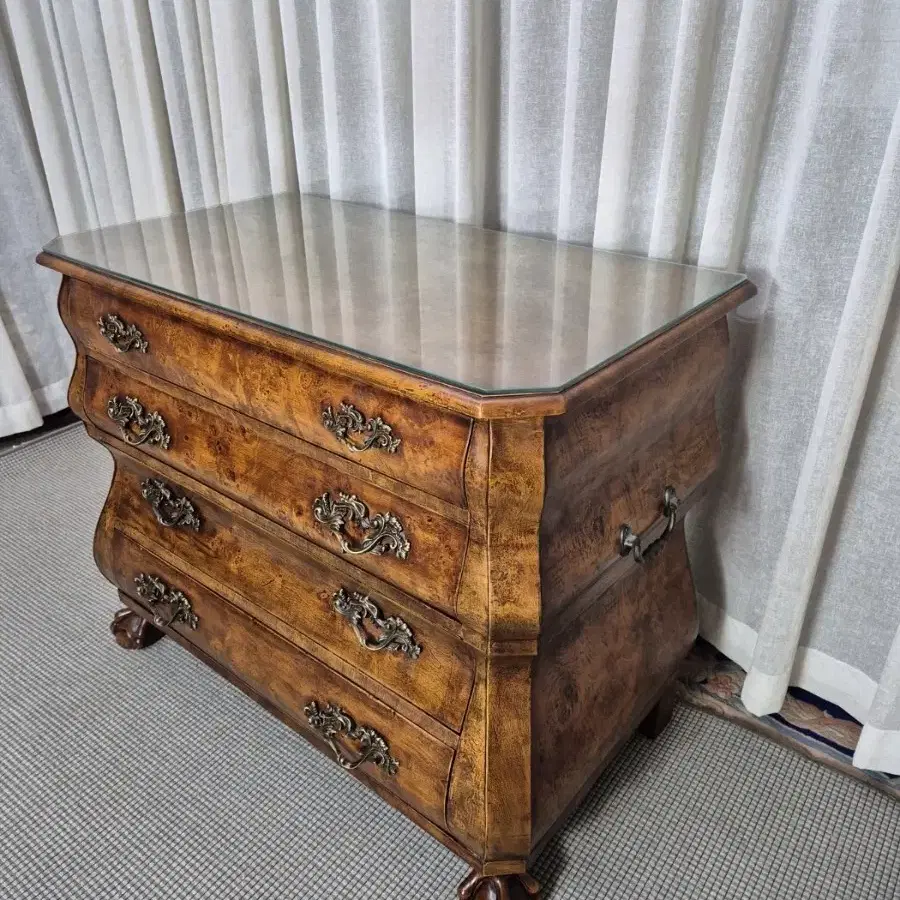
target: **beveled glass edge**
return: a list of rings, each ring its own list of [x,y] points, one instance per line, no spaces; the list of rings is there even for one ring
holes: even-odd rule
[[[508,388],[500,390],[486,390],[422,369],[413,367],[313,335],[263,320],[255,316],[208,301],[95,266],[48,249],[49,244],[42,249],[42,253],[104,277],[119,281],[213,311],[264,329],[269,329],[285,336],[336,351],[417,377],[423,377],[435,383],[461,390],[480,400],[494,398],[557,396],[564,393],[626,355],[684,322],[727,295],[750,283],[748,275],[680,263],[676,263],[628,254],[619,254],[615,251],[602,251],[696,269],[703,269],[740,278],[734,284],[694,306],[668,322],[573,378],[559,385],[540,388]]]

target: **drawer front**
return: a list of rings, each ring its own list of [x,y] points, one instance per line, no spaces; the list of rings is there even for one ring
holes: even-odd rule
[[[338,729],[327,752],[333,756],[340,752],[345,768],[356,768],[410,804],[440,826],[444,827],[444,805],[453,751],[332,670],[296,648],[184,574],[160,560],[117,531],[104,531],[97,548],[102,571],[120,590],[148,610],[169,619],[172,604],[167,600],[175,595],[184,613],[169,626],[232,672],[301,727],[306,734],[327,741],[326,728]],[[167,599],[154,604],[145,584],[155,584],[157,593]],[[366,759],[364,746],[367,737],[371,740],[370,755]],[[344,721],[336,707],[350,719]],[[356,729],[373,729],[364,733]]]
[[[214,503],[205,491],[202,497],[170,475],[162,475],[115,451],[116,474],[106,505],[112,517],[145,545],[162,547],[236,592],[286,625],[302,633],[453,729],[460,731],[473,684],[475,664],[470,650],[431,622],[359,587],[353,582]]]
[[[456,505],[465,506],[463,472],[471,422],[467,418],[447,413],[314,367],[261,346],[255,346],[224,331],[213,331],[144,304],[123,300],[75,280],[64,313],[74,336],[93,357],[110,357],[198,393],[367,467],[412,485]]]
[[[176,398],[157,385],[151,387],[89,359],[87,366],[84,403],[86,414],[97,427],[128,442],[287,527],[315,543],[454,616],[455,596],[467,541],[467,528],[305,455],[301,442],[284,435],[264,434],[257,422],[221,407],[212,412]],[[126,398],[138,401],[138,412]]]

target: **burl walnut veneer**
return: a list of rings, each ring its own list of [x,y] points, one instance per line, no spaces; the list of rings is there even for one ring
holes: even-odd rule
[[[146,647],[166,633],[269,708],[474,867],[458,894],[464,900],[534,896],[539,890],[526,865],[636,727],[656,734],[671,712],[670,679],[696,635],[696,612],[681,518],[715,469],[719,448],[713,403],[728,351],[726,313],[755,292],[742,276],[613,254],[306,196],[284,195],[57,239],[38,259],[63,274],[59,310],[79,352],[69,403],[115,460],[115,476],[95,534],[95,559],[124,602],[111,630],[125,648]]]

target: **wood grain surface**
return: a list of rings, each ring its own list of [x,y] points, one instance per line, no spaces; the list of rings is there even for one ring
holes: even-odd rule
[[[89,355],[145,371],[289,433],[363,466],[402,480],[456,505],[463,505],[463,467],[471,423],[469,419],[377,389],[334,372],[326,372],[288,354],[273,349],[262,352],[249,336],[243,338],[216,328],[214,317],[206,327],[155,305],[127,300],[80,282],[74,282],[65,308],[73,335]],[[368,418],[381,417],[401,442],[393,454],[378,448],[355,453],[323,425],[322,412],[327,406],[336,412],[342,402],[350,403]],[[148,343],[147,352],[120,352],[100,334],[98,319],[110,313],[139,328]]]
[[[726,313],[756,291],[748,281],[562,390],[522,395],[486,395],[384,364],[376,360],[42,254],[39,261],[65,274],[58,305],[78,351],[69,404],[114,456],[117,471],[95,537],[95,560],[127,606],[112,630],[123,645],[138,647],[158,636],[133,580],[140,571],[157,576],[189,597],[199,621],[196,631],[179,624],[161,629],[324,750],[334,753],[310,726],[303,707],[333,703],[386,739],[399,768],[392,776],[370,760],[352,773],[474,867],[457,896],[471,900],[537,896],[538,887],[525,868],[637,727],[656,734],[667,721],[667,685],[696,634],[697,621],[682,515],[708,483],[719,456],[714,400],[728,354]],[[335,534],[313,516],[313,502],[324,493],[356,495],[372,514],[393,512],[411,543],[407,556],[343,553]],[[341,590],[368,595],[383,620],[402,620],[422,649],[418,657],[364,648],[350,622],[334,609],[334,595]],[[322,423],[322,409],[350,402],[367,417],[382,416],[402,442],[396,452],[353,452]],[[112,396],[132,396],[165,419],[170,447],[131,446],[106,411]],[[140,491],[152,476],[192,503],[200,521],[198,529],[163,526]],[[149,351],[120,353],[99,332],[96,320],[109,312],[141,328]],[[619,552],[622,525],[662,549],[643,562]],[[664,534],[663,494],[672,486],[681,502],[673,532]],[[363,531],[347,524],[348,540],[360,541]],[[337,738],[350,759],[354,742]]]

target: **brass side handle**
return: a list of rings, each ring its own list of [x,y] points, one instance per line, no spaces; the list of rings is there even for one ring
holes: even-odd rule
[[[161,479],[148,478],[141,482],[141,495],[149,504],[158,523],[164,527],[179,527],[199,531],[201,523],[200,517],[192,503],[185,497],[177,495],[171,487]]]
[[[626,556],[631,552],[636,562],[643,563],[651,559],[661,550],[669,536],[675,527],[679,502],[675,489],[670,486],[665,488],[663,503],[663,515],[667,517],[665,529],[660,536],[644,547],[643,541],[646,537],[634,533],[628,524],[623,524],[620,529],[619,536],[619,552],[621,556]]]
[[[371,449],[379,449],[395,454],[402,440],[393,436],[392,429],[379,415],[367,420],[353,404],[341,402],[336,414],[330,405],[322,410],[322,421],[325,428],[332,433],[352,452],[361,453]],[[360,435],[361,441],[355,442],[351,435]]]
[[[157,577],[140,572],[134,579],[138,595],[146,600],[154,617],[154,624],[160,627],[167,627],[178,622],[183,623],[193,630],[198,628],[198,618],[194,613],[189,599],[180,591],[171,588]]]
[[[148,353],[149,344],[140,330],[133,324],[127,323],[118,316],[111,313],[106,313],[99,318],[98,324],[101,335],[105,338],[121,353],[136,350],[143,353]]]
[[[329,745],[339,765],[348,770],[355,770],[367,762],[371,762],[388,775],[393,776],[398,772],[399,764],[391,755],[388,745],[384,738],[373,729],[363,726],[358,726],[340,707],[330,703],[320,710],[316,701],[310,701],[303,709],[310,725]],[[359,754],[354,760],[346,756],[337,739],[340,735],[359,744]]]
[[[354,495],[339,493],[336,502],[327,491],[312,503],[315,520],[331,529],[338,538],[342,551],[356,555],[371,553],[376,556],[391,552],[400,559],[406,559],[411,547],[401,523],[393,513],[385,512],[370,516],[367,506]],[[356,525],[363,531],[361,542],[354,546],[345,530],[348,524]]]
[[[162,449],[168,449],[171,439],[165,421],[158,412],[146,412],[138,399],[126,396],[123,398],[117,395],[110,398],[107,404],[107,416],[121,428],[124,441],[132,445],[148,444],[158,446]]]
[[[334,610],[348,619],[361,646],[370,651],[376,652],[387,650],[403,654],[411,660],[417,659],[421,653],[422,647],[415,642],[411,629],[401,618],[392,616],[385,618],[377,606],[368,596],[356,591],[348,592],[342,587],[333,594],[332,603]],[[371,638],[365,627],[367,621],[371,623],[378,632],[377,636]]]

